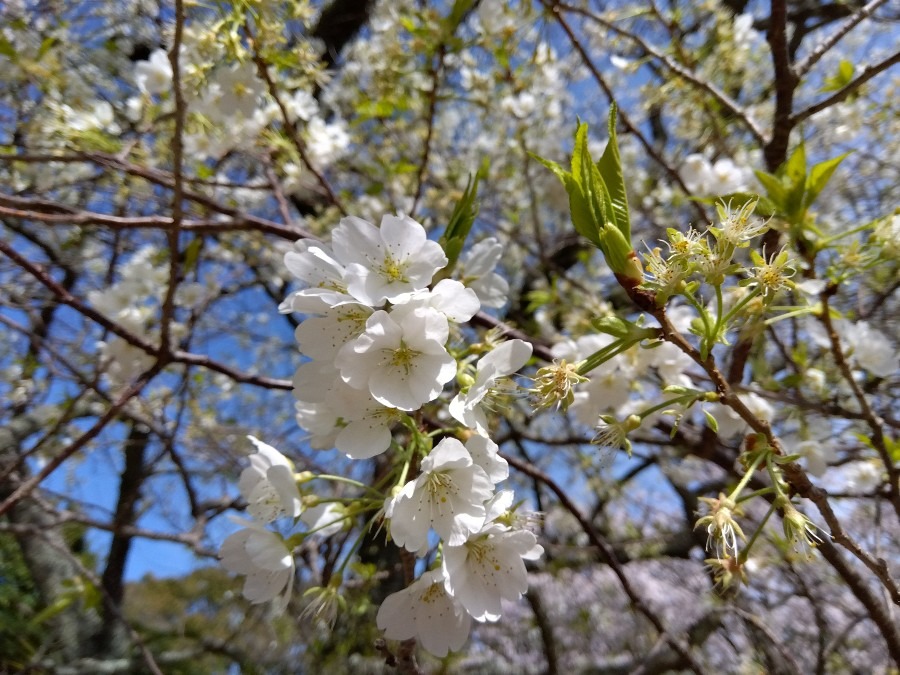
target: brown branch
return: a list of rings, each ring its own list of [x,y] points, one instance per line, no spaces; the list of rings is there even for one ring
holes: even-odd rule
[[[547,362],[552,362],[554,357],[548,345],[544,342],[504,323],[504,322],[490,315],[483,311],[479,311],[471,320],[472,324],[481,326],[488,329],[497,329],[504,337],[512,339],[520,339],[531,344],[533,348],[533,355]]]
[[[828,501],[828,492],[814,485],[800,466],[795,462],[780,465],[785,477],[794,493],[813,502],[830,529],[830,537],[853,554],[858,559],[879,579],[895,603],[900,605],[900,588],[892,577],[886,562],[869,554],[851,537],[847,534]],[[654,317],[661,323],[663,339],[674,344],[705,370],[716,388],[721,403],[730,407],[755,431],[763,435],[769,445],[777,455],[783,456],[787,454],[767,421],[756,416],[736,394],[716,365],[711,354],[705,358],[674,328],[666,315],[664,307],[653,311]]]
[[[305,145],[298,135],[296,125],[291,122],[289,113],[280,95],[277,85],[269,73],[268,65],[261,54],[248,22],[244,27],[248,42],[253,52],[252,57],[259,76],[266,84],[268,92],[275,102],[281,114],[283,128],[287,134],[289,139],[306,167],[313,175],[331,204],[337,208],[344,217],[348,213],[323,174],[316,169],[307,153]]]
[[[0,515],[4,514],[21,499],[25,497],[62,464],[92,440],[118,415],[120,411],[129,401],[140,393],[144,388],[164,367],[164,362],[159,358],[152,367],[140,375],[112,404],[93,426],[47,462],[45,466],[31,478],[21,483],[6,500],[0,503]]]
[[[820,43],[803,59],[795,65],[794,72],[800,78],[807,74],[812,67],[851,30],[864,20],[872,15],[877,8],[884,4],[887,0],[872,0],[861,8],[844,22],[837,30]]]
[[[237,209],[225,206],[200,193],[184,190],[183,197],[215,212],[232,217],[234,220],[254,226],[262,232],[270,233],[292,241],[301,238],[318,239],[313,234],[293,226],[289,227],[261,217],[245,213]],[[134,164],[115,156],[104,153],[92,152],[83,155],[91,161],[142,178],[152,183],[170,189],[174,188],[171,176],[163,171],[152,169]],[[230,229],[247,229],[231,227]]]
[[[581,8],[560,2],[554,1],[553,6],[568,12],[575,13],[586,17],[614,33],[634,42],[645,52],[657,60],[670,71],[711,96],[744,125],[758,143],[763,144],[767,141],[762,130],[744,108],[713,83],[703,79],[695,73],[683,66],[636,34],[621,28],[600,16]]]
[[[828,336],[832,355],[844,379],[850,388],[859,406],[863,417],[871,432],[871,441],[879,456],[888,474],[888,498],[896,514],[900,517],[900,471],[888,450],[882,422],[872,409],[864,393],[855,379],[842,349],[840,340],[830,315],[829,297],[837,292],[837,286],[831,285],[821,294],[822,312],[818,317],[825,329]]]
[[[600,536],[589,519],[585,516],[563,488],[550,476],[532,464],[505,453],[499,453],[509,464],[526,475],[543,483],[556,495],[562,505],[578,522],[590,541],[596,548],[602,560],[610,567],[635,610],[641,614],[652,624],[659,634],[683,659],[685,666],[697,673],[703,673],[702,669],[690,654],[689,647],[666,630],[659,617],[651,611],[631,584],[622,566],[618,561],[613,550]]]
[[[424,188],[425,176],[430,156],[438,101],[438,91],[444,64],[445,46],[442,42],[439,46],[436,57],[437,63],[432,65],[431,72],[431,81],[432,86],[428,98],[428,112],[426,134],[421,157],[417,172],[417,183],[410,214],[413,218],[417,208]]]
[[[865,83],[894,65],[900,62],[900,50],[878,63],[867,65],[858,76],[849,83],[828,97],[790,116],[790,124],[795,125],[824,110],[842,101]]]
[[[889,652],[896,665],[900,665],[900,630],[884,603],[875,595],[866,582],[853,567],[851,567],[833,544],[826,539],[818,546],[822,555],[837,572],[853,594],[865,608],[869,617],[875,623],[885,640]],[[893,602],[899,602],[894,597]]]
[[[795,89],[799,81],[791,67],[786,35],[787,11],[786,0],[772,0],[770,25],[765,35],[771,51],[774,73],[775,97],[775,106],[772,123],[772,130],[769,142],[763,148],[768,172],[773,172],[785,161],[791,132],[794,126],[791,116]]]
[[[5,241],[0,240],[0,252],[6,255],[56,295],[59,300],[137,348],[165,362],[200,366],[225,375],[237,382],[252,384],[266,388],[289,390],[293,388],[292,381],[247,374],[220,363],[207,356],[180,350],[165,352],[158,347],[129,331],[82,302],[59,284],[45,271],[19,254]]]

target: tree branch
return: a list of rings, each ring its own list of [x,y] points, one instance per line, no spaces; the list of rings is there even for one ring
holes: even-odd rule
[[[846,85],[826,98],[790,116],[790,124],[794,126],[814,115],[842,101],[868,81],[877,75],[885,71],[892,66],[900,62],[900,50],[878,63],[866,66],[859,75]]]

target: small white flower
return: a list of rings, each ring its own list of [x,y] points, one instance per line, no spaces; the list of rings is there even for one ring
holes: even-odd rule
[[[493,237],[489,237],[476,243],[461,259],[457,269],[461,281],[475,292],[484,307],[501,307],[506,304],[506,296],[509,291],[509,283],[501,276],[493,271],[503,254],[503,245]]]
[[[310,532],[322,537],[328,537],[342,530],[346,522],[346,514],[340,504],[335,502],[323,502],[305,509],[300,520],[309,527]]]
[[[384,215],[379,228],[357,217],[344,217],[332,234],[332,245],[337,257],[347,262],[346,279],[349,292],[359,300],[374,307],[387,300],[393,302],[405,294],[426,288],[430,283],[435,272],[447,264],[447,259],[439,244],[429,240],[422,225],[405,215]]]
[[[409,307],[423,306],[429,307],[445,315],[447,319],[456,323],[463,323],[468,321],[480,310],[480,302],[475,292],[458,281],[450,279],[444,279],[437,283],[432,290],[423,290],[415,292],[406,297],[403,305]]]
[[[172,71],[167,52],[161,48],[151,52],[149,59],[138,61],[135,65],[135,80],[140,90],[147,94],[161,94],[170,90],[172,83]]]
[[[366,324],[366,331],[356,340],[345,345],[338,353],[335,362],[345,382],[357,389],[368,389],[374,398],[385,406],[406,410],[416,410],[425,403],[435,399],[441,393],[444,384],[454,377],[457,363],[447,352],[444,345],[449,335],[449,326],[445,316],[430,308],[420,307],[402,313],[400,307],[392,315],[380,309],[371,315]]]
[[[382,453],[389,448],[392,440],[391,428],[405,417],[405,413],[394,408],[387,407],[373,398],[368,390],[356,390],[341,382],[334,389],[327,398],[333,410],[338,411],[341,428],[334,441],[334,447],[353,459],[367,459]]]
[[[443,571],[439,569],[426,572],[406,589],[389,595],[382,604],[377,614],[376,621],[378,628],[385,631],[385,638],[396,640],[418,639],[424,649],[438,657],[444,657],[448,652],[460,649],[467,640],[471,627],[471,618],[456,599],[445,591]]]
[[[276,449],[252,436],[247,437],[257,449],[257,453],[250,456],[250,466],[244,469],[239,480],[239,489],[248,503],[248,512],[255,518],[264,523],[270,522],[280,516],[293,517],[299,516],[302,508],[298,489],[295,481],[292,463]]]
[[[462,546],[445,545],[443,564],[446,579],[445,584],[447,592],[454,596],[477,621],[497,621],[501,613],[501,600],[516,600],[527,590],[528,582],[524,560],[534,560],[544,553],[533,532],[525,530],[513,530],[494,524],[471,536]]]
[[[223,566],[230,572],[247,576],[242,593],[252,603],[260,603],[275,600],[274,606],[277,612],[283,611],[286,607],[292,591],[295,567],[293,556],[280,536],[256,523],[247,521],[239,521],[246,527],[234,533],[224,541],[220,550],[220,558]]]
[[[414,552],[426,546],[430,527],[449,545],[459,545],[465,542],[470,533],[478,531],[484,523],[485,510],[484,503],[493,495],[493,484],[484,469],[475,464],[472,457],[460,441],[445,437],[422,461],[418,478],[406,484],[399,493],[386,503],[386,513],[390,519],[390,533],[396,544]]]
[[[451,402],[449,408],[450,413],[456,420],[470,428],[478,430],[481,434],[487,434],[487,420],[480,404],[490,392],[499,378],[513,374],[527,362],[532,353],[532,345],[522,340],[515,339],[503,343],[481,358],[478,363],[473,384],[465,391],[457,395]]]
[[[307,240],[301,240],[295,243],[295,250],[289,251],[284,256],[285,265],[294,277],[305,283],[307,287],[288,296],[279,307],[279,311],[283,313],[295,312],[320,313],[329,308],[345,302],[355,302],[355,299],[348,295],[344,276],[345,272],[344,265],[335,258],[334,254],[327,245]]]
[[[315,360],[333,362],[338,352],[344,345],[360,336],[365,330],[367,321],[373,310],[365,305],[354,302],[338,305],[325,311],[322,316],[310,316],[300,323],[295,330],[295,338],[302,353]]]
[[[509,463],[498,454],[498,446],[491,439],[475,433],[466,441],[465,446],[476,465],[481,467],[495,485],[509,477]]]

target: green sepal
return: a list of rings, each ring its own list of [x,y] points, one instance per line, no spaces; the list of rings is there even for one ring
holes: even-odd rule
[[[703,408],[703,412],[707,426],[715,433],[718,434],[718,423],[715,417],[707,410]]]
[[[803,202],[803,208],[806,209],[812,204],[821,192],[842,161],[851,153],[847,152],[836,157],[819,163],[812,167],[806,180],[806,193]]]

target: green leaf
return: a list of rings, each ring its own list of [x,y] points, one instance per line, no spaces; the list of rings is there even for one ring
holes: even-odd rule
[[[777,174],[785,179],[784,182],[787,187],[791,188],[801,182],[805,183],[806,173],[806,161],[804,144],[801,142],[788,159],[779,169]]]
[[[487,165],[485,161],[474,176],[469,177],[465,191],[455,207],[449,219],[443,235],[439,241],[448,258],[448,263],[442,272],[446,276],[455,266],[464,244],[479,211],[479,205],[476,200],[479,180],[487,174]]]
[[[823,92],[830,92],[837,91],[843,88],[852,81],[855,68],[849,60],[843,59],[839,62],[837,73],[825,79],[824,85],[820,91]]]
[[[806,193],[803,202],[803,207],[808,208],[815,200],[824,188],[839,165],[850,153],[848,152],[832,159],[826,160],[813,166],[806,181]]]
[[[57,42],[57,38],[53,37],[47,37],[42,41],[38,50],[36,61],[40,61],[43,57]]]
[[[184,262],[183,263],[184,271],[187,272],[193,271],[196,267],[202,245],[202,238],[196,238],[190,242],[184,251],[183,258]]]
[[[609,113],[608,122],[609,141],[602,155],[596,165],[604,182],[614,216],[615,225],[627,240],[631,240],[629,210],[616,133],[616,125],[617,107],[612,103]]]
[[[0,55],[5,56],[11,60],[9,61],[15,62],[17,54],[16,50],[11,41],[4,37],[0,36]]]
[[[475,0],[456,0],[446,20],[446,26],[448,34],[452,34],[465,18],[467,13],[471,10]]]
[[[584,170],[583,166],[584,162],[592,163],[587,148],[587,138],[588,124],[579,121],[575,134],[574,141],[574,147],[571,162],[571,175],[578,179],[579,185],[583,185],[582,175]]]
[[[804,144],[801,142],[778,173],[783,173],[783,182],[786,188],[786,193],[784,202],[785,214],[793,219],[798,218],[803,208],[804,194],[806,186],[806,178],[807,174],[805,150]]]
[[[545,159],[534,153],[529,151],[528,156],[535,160],[553,172],[565,186],[566,181],[566,177],[570,175],[569,172],[565,171],[558,163]]]
[[[767,191],[769,200],[778,210],[782,211],[786,209],[786,190],[778,176],[762,171],[758,170],[754,172],[757,178]]]

